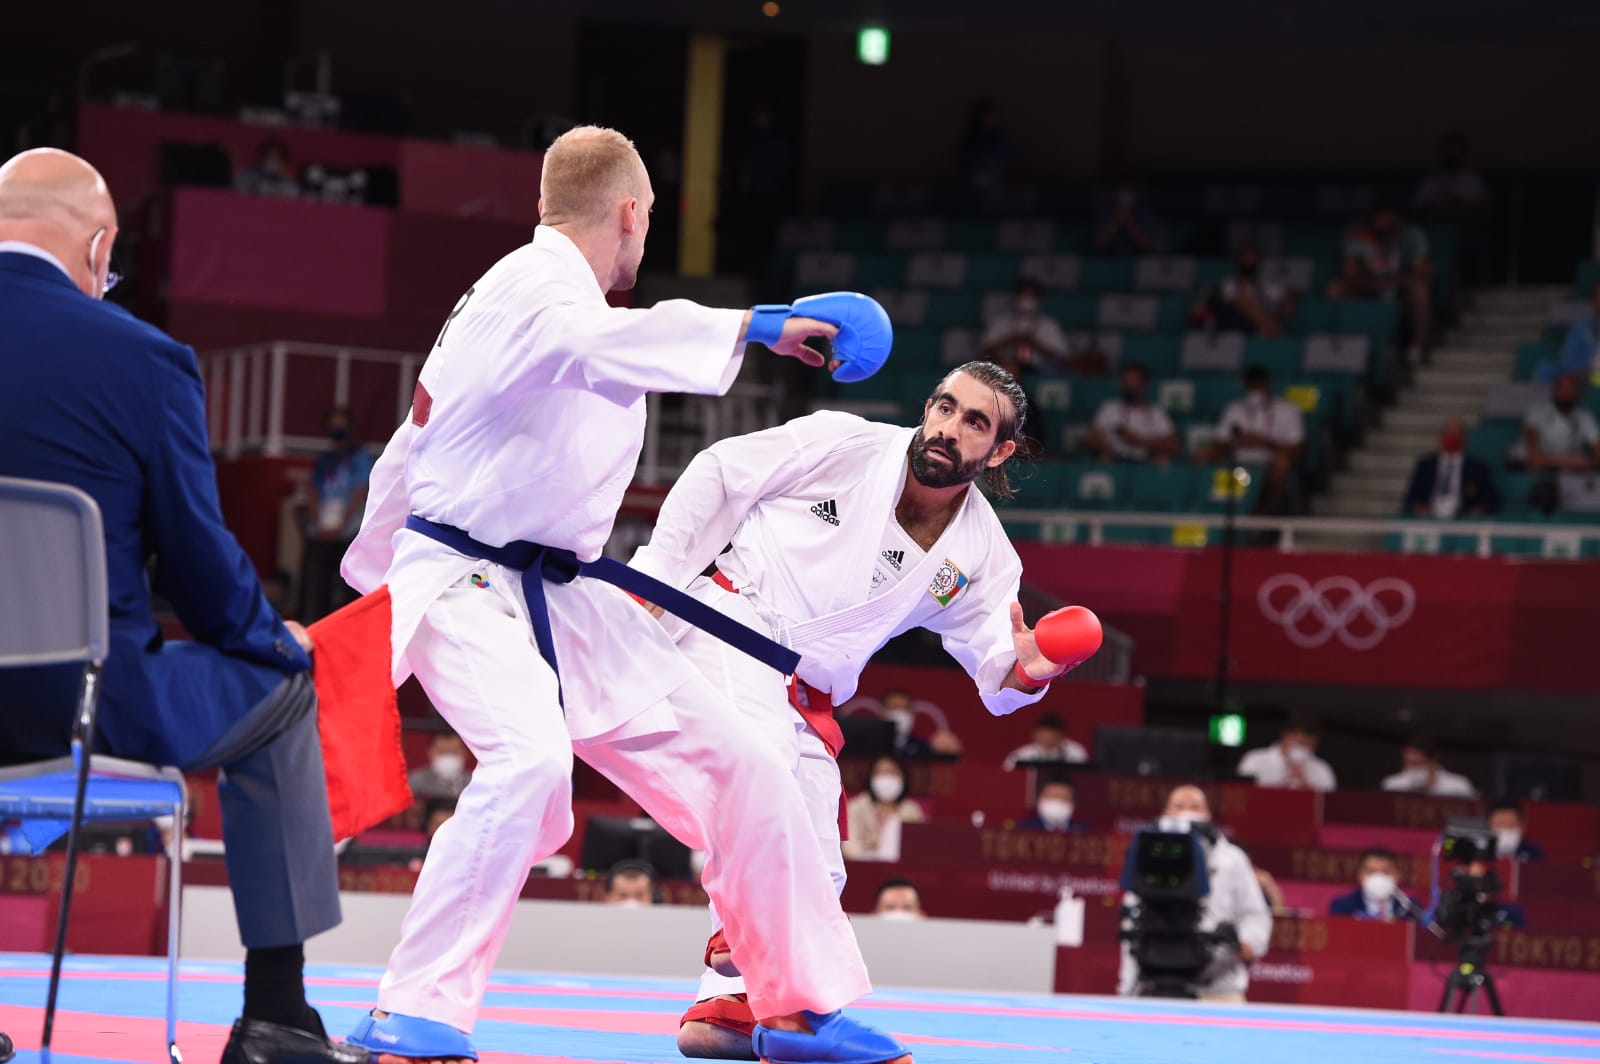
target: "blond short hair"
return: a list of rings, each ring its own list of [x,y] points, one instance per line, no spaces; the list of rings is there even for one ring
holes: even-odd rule
[[[595,126],[577,126],[557,138],[544,155],[541,178],[542,220],[547,224],[587,225],[601,220],[622,200],[643,194],[645,170],[634,144],[616,130]]]

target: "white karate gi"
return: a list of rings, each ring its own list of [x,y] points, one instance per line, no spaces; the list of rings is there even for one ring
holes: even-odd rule
[[[503,258],[462,298],[422,371],[410,422],[397,431],[374,470],[363,527],[342,570],[358,591],[388,583],[393,599],[394,680],[414,672],[442,715],[479,760],[454,816],[435,836],[379,993],[378,1008],[470,1028],[529,867],[558,849],[571,833],[570,782],[573,751],[614,781],[685,844],[709,851],[701,882],[722,911],[758,1017],[837,1008],[870,990],[861,956],[825,871],[800,795],[771,746],[700,678],[656,621],[619,589],[587,577],[545,587],[565,702],[563,718],[554,674],[535,646],[518,572],[458,553],[402,526],[408,512],[455,527],[494,547],[520,539],[573,550],[583,561],[598,558],[641,452],[647,390],[722,394],[738,373],[742,313],[671,300],[646,311],[609,308],[585,258],[563,233],[540,226],[532,243]]]
[[[923,554],[893,517],[905,480],[913,431],[826,410],[765,431],[723,440],[695,458],[665,499],[650,542],[633,557],[632,566],[689,592],[757,630],[764,630],[803,655],[797,676],[841,705],[855,693],[861,671],[874,653],[893,636],[919,626],[941,634],[944,647],[976,681],[981,699],[992,714],[1005,715],[1042,697],[1002,686],[1016,662],[1009,608],[1018,595],[1022,566],[985,496],[973,487],[933,548]],[[681,622],[664,617],[679,646],[712,683],[771,735],[793,767],[835,885],[841,891],[846,880],[838,824],[841,783],[838,766],[820,735],[790,704],[782,677],[748,665],[737,652]],[[741,982],[705,971],[700,998],[743,992]],[[733,594],[700,574],[712,560],[741,593]],[[956,591],[943,604],[933,591]]]

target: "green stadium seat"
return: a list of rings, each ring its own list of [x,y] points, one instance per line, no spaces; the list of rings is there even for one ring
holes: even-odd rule
[[[1134,467],[1130,480],[1128,501],[1131,509],[1165,512],[1181,511],[1190,507],[1195,491],[1195,470],[1189,466],[1148,464]]]
[[[1095,325],[1097,300],[1094,296],[1075,292],[1071,293],[1046,293],[1042,301],[1042,311],[1054,318],[1063,329],[1070,330],[1092,329]]]
[[[1170,541],[1170,530],[1165,527],[1121,526],[1113,524],[1104,527],[1102,531],[1103,543],[1127,545],[1164,545]]]
[[[1030,401],[1040,411],[1047,414],[1063,414],[1071,408],[1077,379],[1063,374],[1041,374],[1030,383],[1028,389]]]
[[[931,373],[936,373],[940,367],[940,352],[943,335],[941,330],[896,328],[891,356],[897,370],[907,371],[926,368]]]
[[[884,247],[886,226],[881,220],[856,218],[839,221],[836,226],[833,245],[836,250],[864,253],[880,252]]]
[[[1122,508],[1127,494],[1126,488],[1127,468],[1106,464],[1082,463],[1074,465],[1069,475],[1069,493],[1063,501],[1067,508],[1085,510],[1113,510]]]
[[[1095,414],[1103,402],[1120,394],[1120,381],[1113,377],[1074,377],[1071,383],[1070,420],[1079,423],[1091,422]]]
[[[1496,473],[1496,486],[1501,496],[1501,514],[1508,516],[1522,516],[1534,513],[1529,500],[1536,478],[1534,474],[1523,472],[1501,470]]]
[[[1513,420],[1499,419],[1481,423],[1469,430],[1465,452],[1488,462],[1492,467],[1498,468],[1503,465],[1508,450],[1521,434],[1521,424]]]
[[[1576,298],[1585,298],[1590,296],[1596,284],[1600,284],[1600,261],[1587,260],[1578,262],[1576,270],[1576,276],[1573,293]]]
[[[1275,381],[1283,382],[1299,374],[1302,368],[1302,352],[1304,344],[1301,339],[1293,337],[1266,337],[1252,336],[1247,339],[1244,354],[1245,365],[1260,364],[1267,368]]]
[[[869,290],[875,288],[889,288],[896,289],[902,287],[905,277],[907,256],[899,254],[878,253],[856,255],[854,284],[857,290]]]
[[[1081,261],[1078,291],[1091,294],[1131,292],[1136,259],[1131,258],[1086,257]]]
[[[1171,376],[1177,371],[1178,357],[1182,338],[1181,334],[1165,333],[1128,333],[1123,335],[1123,345],[1119,365],[1125,366],[1132,362],[1143,363],[1149,370],[1152,381]]]
[[[1049,509],[1063,506],[1072,507],[1076,500],[1076,489],[1080,467],[1073,463],[1051,462],[1040,462],[1013,478],[1013,485],[1018,495],[1012,506],[1029,509]]]
[[[1560,348],[1558,344],[1542,341],[1519,344],[1516,357],[1515,380],[1530,380],[1534,378],[1540,363],[1547,360],[1554,362],[1559,358]]]
[[[930,329],[942,330],[954,327],[976,327],[982,323],[982,293],[974,291],[936,291],[931,294],[924,323]]]
[[[985,291],[1009,290],[1018,278],[1019,256],[1002,254],[973,254],[968,257],[966,287]]]
[[[946,222],[943,249],[979,255],[994,250],[998,225],[995,221],[987,219],[958,219]]]
[[[1195,400],[1192,416],[1212,421],[1218,420],[1227,404],[1243,395],[1243,385],[1240,378],[1227,374],[1201,376],[1195,379]]]

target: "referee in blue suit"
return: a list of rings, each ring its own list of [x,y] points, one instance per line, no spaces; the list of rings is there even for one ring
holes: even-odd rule
[[[303,989],[303,942],[340,922],[338,888],[306,633],[270,607],[247,557],[222,522],[196,358],[191,350],[101,298],[116,280],[108,267],[118,227],[113,203],[102,177],[85,161],[63,151],[38,148],[0,165],[0,475],[68,483],[92,495],[103,515],[108,563],[110,638],[95,739],[97,752],[195,770],[217,767],[227,865],[246,960],[243,1010],[222,1057],[224,1064],[287,1062],[367,1063],[367,1053],[329,1040]],[[79,670],[71,666],[14,670],[0,676],[0,765],[60,756],[69,748]],[[152,591],[170,602],[193,641],[164,641],[152,608]]]

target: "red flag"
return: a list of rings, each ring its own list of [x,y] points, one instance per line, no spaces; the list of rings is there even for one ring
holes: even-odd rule
[[[351,837],[408,808],[413,803],[401,741],[401,723],[391,675],[391,600],[386,585],[308,626],[315,650],[314,684],[318,698],[319,728],[335,840]]]

